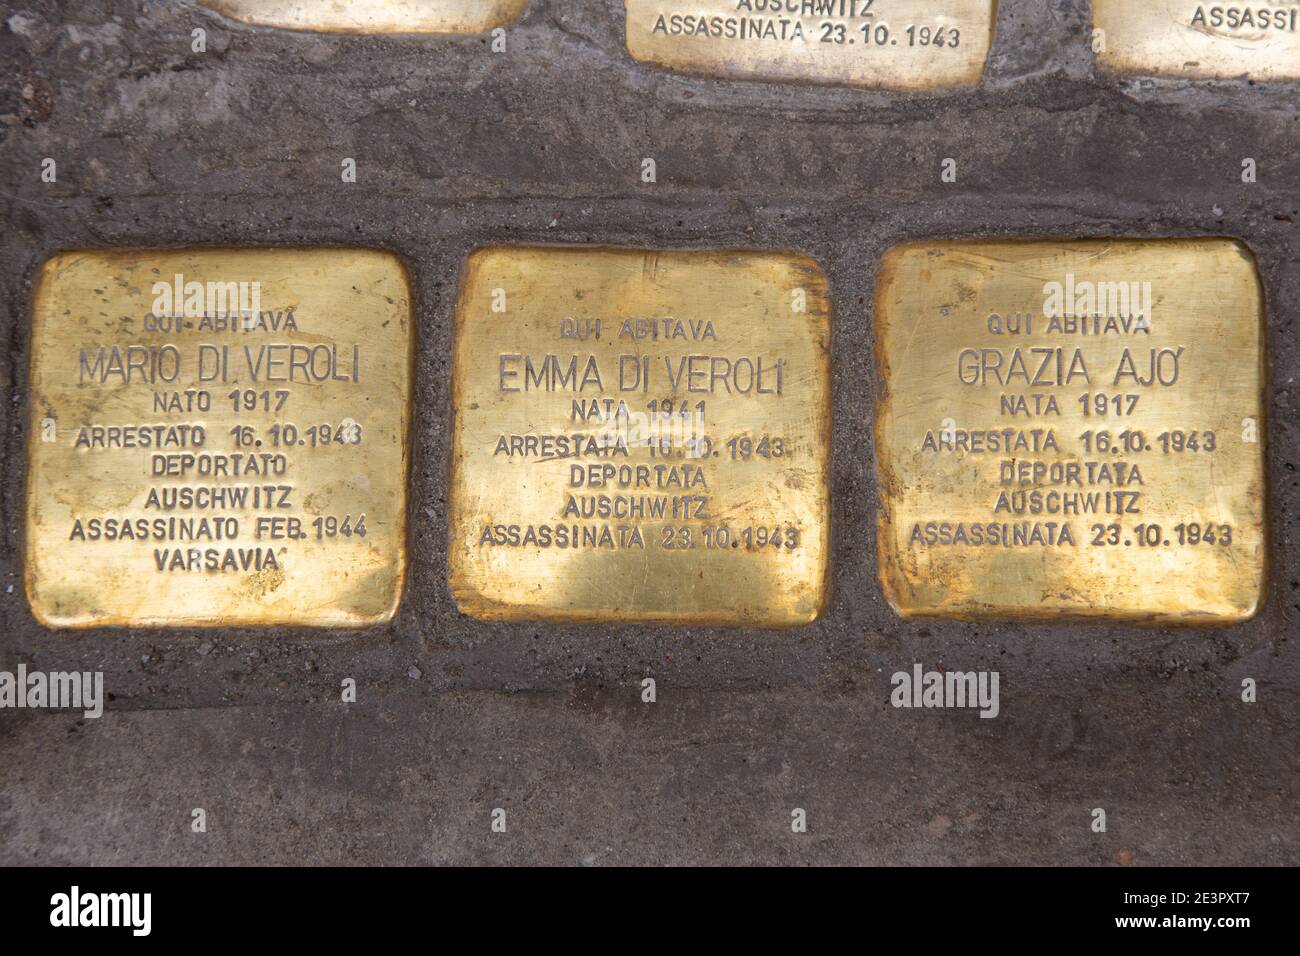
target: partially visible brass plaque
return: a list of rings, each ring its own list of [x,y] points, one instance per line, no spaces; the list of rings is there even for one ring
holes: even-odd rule
[[[374,33],[482,33],[514,22],[522,15],[528,0],[345,0],[199,0],[203,4],[224,15],[250,24],[307,31]]]
[[[977,84],[982,76],[994,32],[996,0],[625,0],[627,49],[634,59],[679,71],[726,78],[776,80],[897,89],[924,89]]]
[[[33,312],[25,573],[28,596],[37,619],[50,626],[267,625],[359,626],[388,620],[398,603],[404,575],[407,450],[412,356],[411,300],[404,265],[388,252],[342,249],[206,249],[67,252],[49,259],[38,277]]]
[[[1249,0],[1233,3],[1207,3],[1196,0],[1092,0],[1099,62],[1117,72],[1197,78],[1246,78],[1256,80],[1300,78],[1300,0]]]
[[[455,410],[449,557],[451,590],[462,611],[484,619],[636,620],[702,624],[781,626],[812,622],[823,609],[828,572],[829,308],[825,278],[815,263],[803,257],[753,252],[664,252],[601,248],[492,247],[474,252],[465,267],[457,304],[453,380]]]
[[[877,405],[876,446],[880,484],[879,563],[885,594],[901,615],[1039,617],[1086,616],[1179,623],[1230,623],[1250,618],[1260,606],[1265,581],[1263,297],[1253,257],[1243,245],[1227,239],[1042,242],[942,242],[906,245],[888,253],[876,286],[876,353],[881,392]]]

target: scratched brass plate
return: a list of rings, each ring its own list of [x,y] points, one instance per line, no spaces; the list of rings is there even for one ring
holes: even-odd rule
[[[1245,247],[1231,240],[1047,242],[942,242],[901,246],[888,253],[876,286],[876,347],[880,390],[875,427],[881,495],[878,534],[880,571],[887,598],[902,615],[1037,617],[1075,616],[1191,623],[1230,623],[1252,617],[1261,602],[1265,572],[1263,299],[1254,259]]]
[[[522,15],[528,0],[345,0],[199,0],[202,4],[224,15],[249,24],[307,31],[385,33],[479,33],[512,23]]]
[[[410,295],[403,265],[392,254],[356,249],[195,249],[67,252],[51,258],[38,276],[33,311],[25,574],[28,597],[37,619],[50,626],[274,625],[360,626],[389,619],[403,585],[412,325]]]
[[[484,619],[638,620],[704,624],[782,626],[816,619],[825,601],[828,534],[828,386],[829,312],[825,278],[813,261],[797,256],[748,252],[663,252],[600,248],[491,247],[474,252],[464,269],[457,307],[453,380],[455,410],[449,558],[451,589],[463,612]]]
[[[1093,0],[1095,30],[1104,31],[1098,57],[1103,65],[1118,72],[1208,79],[1223,78],[1247,78],[1257,80],[1300,78],[1300,0],[1252,0],[1228,3],[1207,3],[1196,0]]]
[[[996,0],[626,0],[626,43],[632,58],[674,70],[725,78],[774,80],[899,89],[922,89],[977,84],[982,75],[994,32]]]

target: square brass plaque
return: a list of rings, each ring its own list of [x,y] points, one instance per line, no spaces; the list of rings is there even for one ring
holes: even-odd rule
[[[1200,0],[1093,0],[1094,25],[1100,45],[1098,57],[1101,64],[1118,72],[1208,79],[1241,77],[1261,81],[1300,77],[1300,0],[1249,0],[1245,2],[1207,3]]]
[[[828,540],[829,310],[825,278],[813,261],[798,256],[749,252],[666,252],[601,248],[492,247],[471,254],[464,271],[457,305],[453,381],[455,411],[449,556],[451,589],[463,613],[486,619],[636,620],[703,624],[781,626],[814,621],[825,602]]]
[[[1230,623],[1252,617],[1262,599],[1266,553],[1263,462],[1264,414],[1263,298],[1250,251],[1230,239],[1042,242],[944,242],[904,245],[886,255],[876,292],[876,348],[880,389],[875,434],[880,484],[879,563],[885,594],[901,615],[1038,617],[1087,616],[1180,623]]]
[[[514,22],[522,15],[528,0],[345,0],[199,0],[202,4],[226,16],[249,24],[307,31],[375,33],[482,33]]]
[[[626,43],[632,58],[674,70],[725,78],[798,81],[838,85],[920,90],[979,83],[994,32],[996,0],[626,0]]]
[[[28,596],[37,619],[50,626],[251,625],[359,626],[390,619],[400,598],[405,564],[405,494],[412,352],[411,300],[404,266],[393,254],[357,249],[191,249],[67,252],[49,259],[37,279],[33,312],[25,573]]]

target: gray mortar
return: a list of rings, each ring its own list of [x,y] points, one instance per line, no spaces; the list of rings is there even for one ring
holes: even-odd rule
[[[23,0],[0,4],[0,237],[1,435],[0,668],[103,670],[112,699],[100,721],[62,712],[0,711],[0,863],[788,863],[1297,864],[1297,617],[1300,613],[1300,398],[1296,303],[1300,300],[1300,93],[1295,85],[1123,80],[1097,73],[1088,46],[1087,0],[1003,0],[987,78],[979,89],[931,96],[700,79],[634,64],[624,52],[618,0],[534,0],[500,56],[482,39],[322,36],[243,28],[183,2]],[[875,563],[871,296],[880,255],[895,242],[926,237],[1239,236],[1257,253],[1269,301],[1271,593],[1257,619],[1232,629],[1172,630],[1105,624],[902,622],[883,601]],[[46,631],[32,620],[20,584],[31,276],[44,256],[68,247],[196,244],[366,244],[400,251],[411,267],[419,316],[408,592],[393,624],[369,631]],[[833,595],[823,620],[796,631],[482,624],[458,615],[446,585],[450,311],[460,263],[476,245],[512,241],[792,249],[817,257],[830,276],[834,299]],[[914,663],[1002,672],[1002,715],[891,709],[888,675]],[[658,185],[638,182],[641,157],[657,158]],[[337,702],[342,678],[358,680],[359,704]],[[339,161],[359,159],[359,183],[340,183]],[[939,183],[941,158],[959,160],[959,182]],[[639,703],[642,677],[657,678],[658,704]],[[1242,677],[1258,679],[1259,703],[1239,702]],[[790,809],[807,808],[809,833],[790,833]],[[58,184],[38,182],[44,156],[58,159]],[[507,807],[509,832],[490,834],[489,812]],[[1258,184],[1239,182],[1243,156],[1258,159]],[[1109,832],[1091,833],[1091,807],[1108,809]],[[190,53],[190,30],[208,30],[209,53]],[[209,832],[190,833],[192,807],[207,808]]]

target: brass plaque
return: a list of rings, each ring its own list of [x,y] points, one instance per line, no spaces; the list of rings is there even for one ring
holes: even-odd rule
[[[202,4],[226,16],[249,24],[307,31],[373,33],[480,33],[511,24],[522,15],[528,0],[346,0],[199,0]]]
[[[463,613],[486,619],[635,620],[701,624],[783,626],[814,621],[825,602],[828,540],[829,314],[826,280],[815,263],[800,256],[732,251],[686,252],[596,248],[491,247],[474,252],[465,266],[457,305],[453,379],[455,410],[449,557],[451,590]]]
[[[994,32],[996,0],[625,0],[627,48],[634,59],[675,70],[724,78],[799,81],[813,83],[898,89],[924,89],[977,84],[982,76]]]
[[[885,594],[901,615],[1038,617],[1087,616],[1175,623],[1229,623],[1250,618],[1261,603],[1265,571],[1263,298],[1255,263],[1246,247],[1227,239],[1041,242],[941,242],[901,246],[888,253],[876,286],[876,350],[880,382],[875,434],[880,484],[879,563]]]
[[[1100,64],[1119,72],[1197,78],[1245,78],[1264,81],[1300,77],[1300,0],[1251,0],[1239,3],[1207,3],[1196,0],[1093,0],[1095,39]]]
[[[405,270],[398,257],[382,252],[341,248],[78,251],[53,256],[38,275],[33,312],[25,574],[28,597],[37,619],[49,626],[275,625],[359,626],[388,620],[399,599],[404,575],[406,478],[412,351],[411,301]]]

